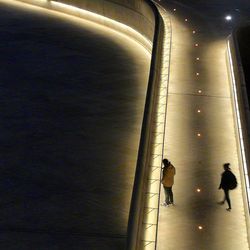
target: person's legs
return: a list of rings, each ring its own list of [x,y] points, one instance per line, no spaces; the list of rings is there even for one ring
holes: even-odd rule
[[[225,200],[227,201],[229,207],[227,208],[230,209],[231,209],[231,203],[229,195],[229,189],[224,189],[225,196]]]
[[[169,202],[173,204],[173,196],[172,187],[168,187],[169,198]]]
[[[172,187],[165,187],[166,189],[166,202],[168,205],[172,203],[173,203],[173,196]]]
[[[169,202],[170,199],[168,187],[164,187],[165,195],[165,202],[167,205],[171,202]]]

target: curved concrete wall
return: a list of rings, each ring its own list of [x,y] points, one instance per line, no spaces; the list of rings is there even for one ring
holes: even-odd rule
[[[149,79],[144,114],[139,148],[137,162],[135,178],[131,203],[127,236],[127,243],[126,250],[134,250],[141,249],[142,240],[141,239],[143,231],[143,218],[145,203],[145,193],[147,192],[148,186],[149,166],[151,162],[152,147],[154,139],[152,131],[155,131],[155,117],[157,106],[156,104],[159,96],[159,87],[162,70],[163,52],[164,23],[156,5],[149,0],[148,2],[155,14],[155,28],[151,62]]]
[[[249,104],[247,96],[246,85],[244,73],[241,60],[237,38],[236,32],[235,30],[229,39],[229,44],[231,55],[233,70],[237,92],[238,105],[241,122],[242,136],[244,147],[246,164],[248,169],[248,176],[245,176],[245,172],[244,172],[243,168],[240,168],[241,176],[243,187],[242,189],[245,195],[243,195],[244,201],[244,207],[246,214],[249,214],[248,198],[247,191],[248,193],[248,188],[245,183],[245,178],[249,178],[250,170],[250,113]],[[248,240],[250,236],[249,230],[250,220],[249,216],[246,216],[246,222],[248,226]],[[239,155],[241,155],[241,150],[244,149],[238,146]],[[232,94],[233,97],[233,90],[231,90]],[[240,143],[238,139],[238,145]]]
[[[155,23],[155,19],[154,14],[152,10],[146,2],[142,0],[61,0],[59,1],[76,6],[94,12],[103,16],[108,17],[115,20],[127,25],[135,29],[142,34],[152,41],[153,41],[154,29]]]
[[[239,110],[241,117],[242,129],[244,140],[247,160],[248,166],[248,171],[250,174],[250,109],[247,94],[245,78],[240,56],[239,47],[237,39],[236,31],[234,31],[229,40],[230,42],[230,46],[232,58],[233,68],[234,69],[235,81],[237,89],[237,94],[239,105]]]
[[[60,3],[66,4],[72,6],[95,13],[102,16],[115,20],[132,28],[139,32],[139,33],[152,42],[153,42],[155,26],[155,17],[152,8],[148,5],[146,1],[142,0],[53,0],[55,1],[47,0],[36,1],[34,0],[20,0],[18,1],[29,3],[34,5],[59,10],[53,7],[55,2]],[[99,22],[107,26],[112,26],[112,28],[117,29],[113,24],[107,22],[103,23],[103,19]],[[73,15],[78,15],[70,10],[65,9],[61,8],[62,12],[68,12]],[[145,46],[145,41],[143,43],[142,39],[135,38]],[[126,33],[128,32],[122,30],[118,30]],[[98,22],[98,18],[93,21]],[[150,47],[153,45],[151,43]]]
[[[147,93],[143,121],[140,142],[136,169],[134,185],[131,203],[127,235],[127,244],[126,249],[131,250],[135,250],[140,248],[140,238],[143,222],[142,223],[144,209],[146,182],[149,172],[149,156],[153,138],[152,139],[152,134],[154,123],[153,119],[156,105],[155,105],[158,92],[158,86],[160,77],[162,61],[162,55],[164,27],[162,19],[156,7],[151,0],[59,0],[54,1],[46,0],[40,0],[39,2],[34,0],[18,0],[21,1],[44,7],[54,9],[53,5],[55,2],[70,5],[93,12],[102,16],[108,17],[135,29],[140,34],[147,38],[147,40],[151,41],[152,51],[152,55]],[[81,16],[73,11],[58,8],[63,12],[69,13],[77,16]],[[105,25],[112,26],[112,28],[117,29],[111,23],[101,20],[100,22]],[[137,41],[141,42],[145,46],[142,39],[136,37]],[[119,30],[123,32],[125,30]]]
[[[71,5],[76,6],[82,9],[87,10],[108,18],[115,20],[132,28],[139,32],[139,33],[152,42],[153,42],[154,33],[155,25],[155,17],[153,12],[149,5],[144,1],[139,0],[137,1],[133,0],[128,1],[118,0],[113,1],[109,0],[59,0],[55,1]],[[128,32],[123,29],[122,32],[127,34],[133,37],[151,52],[152,44],[145,43],[144,39],[135,36]],[[105,21],[104,25],[112,28],[117,29],[113,24],[106,22]]]

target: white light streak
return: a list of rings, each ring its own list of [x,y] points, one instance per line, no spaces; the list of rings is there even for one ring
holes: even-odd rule
[[[50,1],[50,4],[52,8],[53,9],[64,12],[90,20],[109,27],[121,32],[127,35],[131,38],[132,38],[139,43],[144,47],[151,53],[152,46],[152,42],[140,33],[131,27],[122,23],[107,17],[103,16],[99,14],[95,13],[70,5],[55,1]]]
[[[238,133],[240,145],[240,149],[243,166],[245,183],[246,187],[247,196],[248,204],[248,209],[249,211],[250,203],[250,196],[249,177],[247,168],[246,155],[243,136],[241,121],[239,107],[237,94],[237,90],[235,77],[234,72],[232,60],[232,57],[230,48],[230,44],[229,39],[227,45],[228,47],[229,62],[230,66],[231,80],[233,92],[234,103],[234,107],[236,114]]]
[[[142,240],[143,240],[141,248],[139,248],[143,250],[156,249],[157,236],[158,224],[158,218],[160,195],[161,182],[160,182],[162,162],[164,146],[165,129],[167,105],[167,100],[169,79],[170,65],[171,43],[172,36],[171,27],[171,22],[169,17],[165,10],[161,6],[157,5],[164,22],[164,27],[166,31],[166,36],[163,37],[163,44],[166,44],[163,47],[162,55],[164,59],[162,62],[161,73],[159,93],[157,102],[159,103],[155,117],[156,121],[156,128],[155,126],[156,133],[154,133],[154,143],[152,144],[151,161],[150,171],[148,180],[147,189],[147,193],[152,194],[150,195],[146,194],[145,210],[143,218],[143,224],[145,225],[142,231]],[[147,208],[149,205],[151,209],[149,212]]]
[[[111,29],[115,32],[119,33],[134,41],[144,47],[149,56],[151,56],[152,46],[152,42],[146,37],[136,30],[129,26],[117,21],[112,19],[90,11],[82,9],[78,7],[55,1],[41,0],[0,0],[0,2],[4,2],[16,4],[25,3],[32,6],[41,7],[49,11],[55,11],[59,13],[66,14],[69,16],[83,19],[83,20],[92,22],[103,26]]]

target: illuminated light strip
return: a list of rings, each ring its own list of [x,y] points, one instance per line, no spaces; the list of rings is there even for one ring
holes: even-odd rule
[[[48,2],[48,0],[33,0],[33,1],[47,4]]]
[[[48,5],[49,1],[50,0],[13,0],[12,1],[17,1],[20,2],[20,1],[23,2],[30,4],[44,4]],[[8,1],[5,2],[12,2],[10,0]],[[4,1],[6,0],[2,0]]]
[[[152,150],[150,170],[147,186],[147,192],[149,195],[146,194],[145,200],[146,200],[144,209],[143,222],[144,227],[142,229],[141,246],[140,250],[154,250],[157,248],[156,244],[157,244],[159,212],[161,181],[160,183],[162,161],[163,157],[166,121],[167,103],[167,98],[169,79],[170,68],[171,48],[171,41],[172,37],[171,26],[171,22],[170,18],[165,10],[159,4],[155,3],[162,17],[164,24],[165,33],[163,37],[162,60],[161,75],[159,89],[159,95],[157,103],[156,120],[156,125],[155,132],[152,136],[154,137],[154,141]]]
[[[21,2],[28,5],[33,5],[38,7],[49,8],[49,1],[47,0],[0,0],[0,2],[5,2],[9,4],[21,4]]]
[[[238,133],[239,137],[241,151],[242,163],[243,161],[244,176],[246,187],[248,202],[248,209],[249,211],[250,203],[250,193],[249,176],[247,168],[247,164],[246,159],[245,149],[243,137],[241,121],[240,117],[239,106],[238,101],[236,84],[233,66],[229,39],[227,44],[228,48],[228,51],[230,66],[231,75],[232,83],[234,98],[235,109],[237,120]]]
[[[93,12],[82,9],[78,7],[55,1],[45,0],[8,0],[10,1],[4,0],[0,0],[0,2],[8,2],[6,3],[15,2],[21,2],[39,7],[46,8],[46,9],[59,12],[73,16],[84,19],[88,21],[93,22],[111,29],[116,32],[121,34],[141,45],[147,52],[151,57],[152,47],[152,43],[149,39],[133,28],[129,26],[110,18],[101,15]]]
[[[79,17],[83,17],[87,19],[109,27],[115,29],[116,31],[118,30],[113,27],[119,27],[118,31],[119,31],[134,38],[135,39],[137,43],[139,43],[146,49],[151,53],[152,47],[152,42],[140,33],[131,27],[122,23],[112,19],[93,12],[89,11],[67,4],[55,1],[49,1],[50,5],[52,9],[56,9],[58,11],[62,11],[68,13],[68,11],[72,12],[70,13]]]

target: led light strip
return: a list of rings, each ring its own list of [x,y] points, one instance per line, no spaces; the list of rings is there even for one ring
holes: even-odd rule
[[[249,212],[250,202],[250,191],[249,180],[249,176],[247,168],[246,154],[245,150],[244,141],[243,135],[241,122],[240,115],[239,106],[238,101],[236,84],[234,72],[230,47],[230,43],[229,39],[227,43],[228,49],[228,53],[229,57],[230,67],[231,76],[233,93],[234,101],[234,106],[236,114],[237,122],[238,133],[239,137],[242,161],[243,164],[244,176],[246,186],[248,205],[248,210]]]
[[[133,28],[127,25],[115,20],[101,15],[75,6],[63,3],[57,1],[43,0],[12,0],[12,2],[22,2],[51,10],[57,11],[66,14],[84,19],[90,21],[97,23],[113,30],[121,34],[126,35],[130,39],[136,42],[146,49],[146,50],[151,56],[152,47],[152,43],[149,39]],[[0,0],[1,1],[11,2],[11,0],[8,1],[4,0]]]
[[[160,74],[159,89],[158,97],[155,116],[155,122],[156,126],[153,133],[154,141],[152,147],[151,158],[149,168],[149,176],[147,180],[147,190],[145,196],[145,200],[146,200],[144,209],[143,224],[141,242],[140,250],[155,250],[157,247],[158,227],[159,213],[160,193],[161,185],[160,179],[161,175],[161,171],[164,147],[165,129],[166,125],[167,99],[169,79],[170,68],[171,46],[172,35],[171,26],[171,22],[169,14],[159,5],[155,3],[158,9],[163,20],[164,26],[165,31],[163,36],[162,65]]]
[[[152,42],[140,33],[131,27],[113,19],[109,18],[93,12],[89,11],[67,4],[55,1],[49,1],[53,9],[53,5],[58,8],[56,9],[59,10],[68,10],[73,12],[73,14],[77,14],[81,17],[83,16],[88,19],[93,19],[91,20],[98,22],[100,19],[104,25],[109,27],[118,26],[119,26],[119,30],[120,30],[124,33],[129,35],[133,37],[137,37],[136,40],[138,42],[145,47],[146,44],[146,49],[151,51],[152,47]]]

